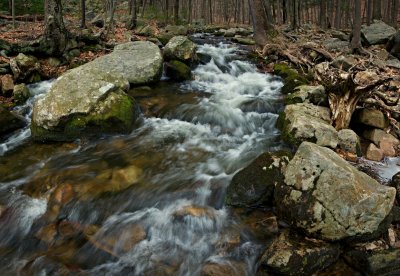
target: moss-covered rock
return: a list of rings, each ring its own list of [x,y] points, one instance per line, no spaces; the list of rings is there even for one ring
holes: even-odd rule
[[[277,122],[277,126],[282,132],[282,139],[296,147],[304,141],[316,143],[321,146],[327,146],[332,148],[336,148],[338,141],[338,134],[334,127],[330,123],[330,110],[327,108],[305,103],[301,103],[297,104],[287,105],[284,110],[279,116]]]
[[[21,104],[25,103],[30,96],[30,94],[29,90],[25,84],[19,84],[14,86],[13,95],[14,102],[17,104]]]
[[[132,130],[134,122],[138,115],[138,108],[134,100],[128,96],[125,92],[129,87],[128,82],[120,75],[82,66],[68,72],[58,79],[46,96],[36,102],[33,108],[33,112],[31,128],[33,139],[40,141],[52,140],[59,141],[64,141],[73,140],[79,137],[84,136],[95,135],[101,133],[126,133]]]
[[[324,87],[322,85],[316,86],[302,85],[297,87],[296,87],[293,93],[291,93],[286,97],[285,102],[287,104],[306,103],[310,103],[321,106],[328,106],[328,97]]]
[[[272,205],[273,194],[275,185],[280,182],[284,182],[284,172],[291,157],[289,153],[281,151],[280,152],[270,153],[264,153],[258,157],[249,165],[235,174],[227,190],[225,201],[228,205],[239,206],[253,206],[263,204]]]
[[[192,78],[191,70],[189,66],[188,67],[185,63],[175,60],[171,60],[173,61],[168,62],[165,64],[166,72],[167,76],[171,78],[173,80],[179,81],[188,80]]]
[[[164,49],[164,58],[167,60],[178,60],[187,64],[191,63],[192,62],[197,59],[196,54],[196,44],[194,43],[188,38],[184,36],[176,36],[171,39],[167,44]]]
[[[294,69],[290,68],[287,64],[281,63],[279,63],[274,65],[274,74],[275,74],[283,78],[285,84],[282,89],[281,92],[284,94],[292,93],[295,89],[297,86],[309,84],[306,78],[299,73]]]
[[[337,261],[340,253],[340,249],[338,245],[331,244],[321,241],[313,239],[308,239],[287,230],[285,230],[269,247],[264,253],[261,259],[261,269],[264,267],[277,273],[284,275],[311,275],[328,267]]]

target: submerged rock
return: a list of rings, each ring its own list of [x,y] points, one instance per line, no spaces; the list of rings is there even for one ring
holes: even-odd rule
[[[244,263],[238,262],[228,261],[230,262],[212,263],[207,263],[202,267],[200,272],[200,276],[224,276],[228,275],[233,276],[239,276],[246,275],[246,266]]]
[[[331,150],[305,141],[300,146],[294,158],[290,161],[285,174],[285,184],[278,185],[275,190],[275,200],[280,217],[284,219],[294,226],[303,230],[307,235],[327,240],[335,241],[347,238],[359,239],[372,237],[387,229],[390,219],[389,215],[392,209],[396,192],[394,188],[383,186],[369,176],[353,167]]]
[[[277,152],[275,153],[265,153],[256,158],[252,163],[234,175],[230,184],[227,189],[225,201],[228,205],[239,206],[252,206],[262,204],[272,205],[272,202],[275,185],[280,182],[284,182],[284,172],[288,163],[289,163],[290,158],[289,154],[282,152]]]
[[[187,64],[197,59],[196,54],[196,44],[191,41],[190,39],[185,36],[177,36],[170,39],[170,40],[167,44],[164,49],[164,58],[167,60],[178,60]]]
[[[316,106],[311,104],[303,103],[298,104],[287,105],[284,111],[280,114],[277,125],[282,131],[282,138],[287,142],[295,146],[299,146],[304,141],[314,142],[318,145],[323,146],[327,146],[332,148],[336,148],[338,141],[338,134],[334,127],[330,123],[330,112],[329,108]]]
[[[286,229],[266,250],[261,258],[261,266],[280,274],[289,275],[310,275],[328,267],[337,261],[340,253],[340,249],[338,245],[330,244],[326,242],[313,239],[309,239],[293,233]]]

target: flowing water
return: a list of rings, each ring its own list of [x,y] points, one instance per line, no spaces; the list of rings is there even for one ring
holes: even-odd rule
[[[40,144],[31,142],[29,127],[16,132],[0,144],[0,266],[4,274],[45,275],[63,274],[102,275],[198,275],[203,265],[210,262],[231,265],[237,263],[249,275],[255,274],[254,267],[263,245],[247,233],[231,209],[224,205],[225,190],[235,172],[246,165],[261,153],[282,148],[275,125],[277,114],[282,107],[282,100],[280,95],[281,81],[271,75],[259,73],[254,65],[244,60],[239,49],[228,44],[206,45],[199,46],[198,52],[208,56],[208,62],[194,69],[194,80],[177,84],[165,82],[151,88],[145,87],[133,89],[129,93],[136,98],[144,114],[135,130],[129,135],[104,136],[95,140],[79,140],[72,143]],[[20,111],[30,120],[31,104],[50,88],[52,82],[44,82],[30,88],[33,96]]]

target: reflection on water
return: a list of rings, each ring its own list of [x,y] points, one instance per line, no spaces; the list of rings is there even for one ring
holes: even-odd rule
[[[155,87],[136,88],[128,92],[139,102],[144,115],[141,125],[129,135],[106,136],[93,141],[79,141],[67,144],[40,145],[31,143],[27,133],[13,146],[3,145],[3,155],[0,159],[0,266],[10,273],[17,271],[28,274],[58,274],[67,273],[127,275],[197,275],[208,261],[217,263],[252,274],[256,256],[262,247],[241,232],[241,226],[232,218],[230,210],[224,206],[224,192],[234,172],[246,165],[262,152],[279,149],[282,145],[278,138],[279,133],[274,127],[278,112],[282,106],[279,93],[282,83],[272,76],[258,73],[254,65],[236,59],[237,49],[226,44],[199,46],[199,52],[211,56],[211,61],[194,69],[195,80],[177,84],[164,82]],[[50,83],[44,83],[30,90],[35,94],[46,91]],[[26,108],[30,117],[30,102]]]

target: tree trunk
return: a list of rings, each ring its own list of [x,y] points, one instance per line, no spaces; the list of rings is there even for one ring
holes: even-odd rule
[[[85,19],[86,15],[86,2],[85,0],[81,0],[81,28],[86,28],[86,17]]]
[[[392,26],[396,28],[397,28],[398,24],[398,20],[399,4],[400,0],[393,0],[392,14],[391,17]]]
[[[174,11],[173,9],[174,16],[173,14],[174,20],[174,24],[177,25],[179,20],[179,0],[175,0],[174,3]]]
[[[14,29],[16,28],[15,17],[15,0],[12,0],[12,8],[11,6],[12,14],[12,24]]]
[[[320,17],[319,21],[321,28],[326,29],[327,27],[327,4],[326,0],[321,0],[320,5]]]
[[[129,26],[128,26],[131,30],[136,28],[137,26],[137,5],[136,0],[131,0],[131,11],[130,9],[131,16]]]
[[[373,3],[374,3],[373,8],[373,14],[372,18],[377,20],[381,20],[382,19],[381,8],[381,0],[374,0]]]
[[[338,29],[341,27],[341,3],[342,5],[341,0],[337,0],[336,3],[335,20],[335,28]]]
[[[263,47],[267,42],[267,30],[271,28],[272,26],[268,23],[264,9],[262,0],[249,0],[249,4],[251,17],[253,24],[255,42],[256,42],[257,46]]]
[[[351,48],[353,53],[355,52],[359,52],[361,48],[361,0],[355,0],[354,15],[354,22],[352,39],[351,44]]]
[[[44,41],[47,48],[48,55],[61,56],[66,48],[69,36],[69,33],[66,28],[63,21],[62,0],[50,0],[49,5],[51,7],[49,11],[49,15],[46,26],[45,31]]]

